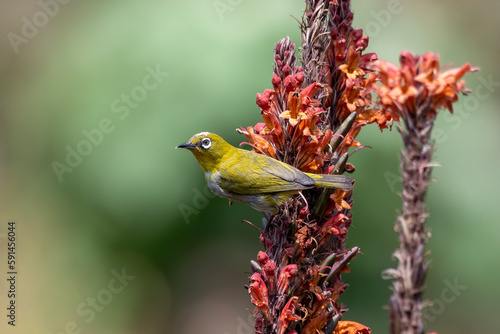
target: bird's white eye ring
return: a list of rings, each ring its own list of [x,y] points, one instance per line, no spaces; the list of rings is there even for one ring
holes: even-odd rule
[[[206,150],[210,148],[212,144],[211,140],[208,138],[203,138],[201,141],[201,147]]]

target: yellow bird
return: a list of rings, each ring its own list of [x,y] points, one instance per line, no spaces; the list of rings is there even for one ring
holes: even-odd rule
[[[337,188],[344,190],[352,190],[353,179],[343,175],[329,175],[305,173],[294,167],[268,156],[237,148],[229,144],[216,134],[205,132],[201,132],[191,137],[188,142],[179,145],[175,148],[184,148],[191,151],[204,171],[207,184],[211,191],[217,196],[246,203],[259,211],[273,215],[277,213],[279,206],[283,204],[299,191],[316,187]]]

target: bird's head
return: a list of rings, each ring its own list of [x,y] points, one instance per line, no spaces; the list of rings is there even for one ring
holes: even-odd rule
[[[218,165],[222,160],[226,154],[230,154],[234,147],[229,144],[216,134],[207,132],[202,132],[192,136],[188,142],[179,145],[175,148],[184,148],[191,151],[198,161],[203,170],[212,172],[213,170],[218,168]]]

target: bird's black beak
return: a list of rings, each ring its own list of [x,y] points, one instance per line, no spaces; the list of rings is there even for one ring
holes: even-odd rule
[[[186,143],[181,144],[175,147],[177,148],[175,149],[180,148],[191,149],[195,149],[196,147],[197,146],[188,142]]]

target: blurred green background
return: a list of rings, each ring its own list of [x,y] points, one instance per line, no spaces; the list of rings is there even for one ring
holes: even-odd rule
[[[61,1],[1,1],[0,17],[0,233],[6,233],[8,220],[16,220],[18,236],[18,314],[16,327],[6,326],[5,239],[0,239],[1,333],[182,333],[251,333],[248,318],[252,309],[246,289],[250,262],[261,248],[257,231],[240,220],[260,221],[261,214],[244,205],[202,195],[205,190],[204,178],[194,158],[187,152],[173,149],[199,131],[214,131],[235,145],[245,139],[233,129],[261,121],[254,95],[271,86],[273,45],[286,35],[300,45],[299,27],[294,18],[301,18],[303,1],[248,1],[236,0],[176,1]],[[500,231],[498,212],[500,120],[498,113],[500,81],[498,1],[416,1],[354,0],[355,24],[370,35],[370,52],[377,52],[380,58],[397,61],[400,50],[440,53],[442,64],[471,62],[482,70],[465,78],[473,93],[459,102],[454,115],[440,115],[435,130],[438,147],[434,158],[444,166],[436,169],[428,198],[432,236],[429,246],[432,261],[426,295],[435,304],[427,313],[428,330],[443,333],[497,332]],[[350,246],[359,245],[364,254],[351,263],[352,273],[343,276],[351,285],[342,300],[351,310],[344,317],[370,326],[374,333],[387,333],[388,282],[381,279],[381,271],[396,264],[390,259],[397,241],[393,226],[400,205],[398,175],[399,137],[396,131],[382,133],[373,125],[363,130],[359,141],[372,147],[356,153],[351,160],[356,166],[355,216],[349,239]],[[192,210],[186,219],[180,212],[189,206]],[[79,160],[71,150],[83,152]]]

